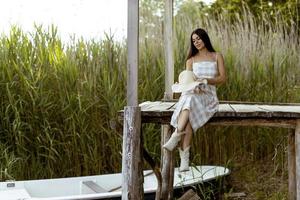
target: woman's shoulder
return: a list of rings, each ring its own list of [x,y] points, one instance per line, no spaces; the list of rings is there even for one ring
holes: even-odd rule
[[[220,57],[224,57],[223,56],[221,52],[213,52],[214,57],[217,59]]]
[[[193,61],[193,57],[192,57],[186,60],[186,69],[190,69],[188,70],[192,69]]]

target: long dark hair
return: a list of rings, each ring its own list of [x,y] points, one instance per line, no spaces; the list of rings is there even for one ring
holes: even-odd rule
[[[213,48],[209,37],[207,33],[204,29],[199,28],[195,30],[191,33],[190,40],[190,47],[189,52],[187,58],[187,60],[192,57],[198,53],[198,49],[194,46],[192,37],[194,33],[195,34],[198,35],[202,41],[203,41],[205,46],[209,52],[215,52],[214,48]]]

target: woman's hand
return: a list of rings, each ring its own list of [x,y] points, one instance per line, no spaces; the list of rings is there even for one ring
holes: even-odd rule
[[[200,94],[204,93],[204,90],[200,87],[202,86],[198,85],[194,88],[193,92],[196,94]]]
[[[198,84],[203,84],[207,85],[208,82],[206,78],[197,78],[196,81],[200,83]]]

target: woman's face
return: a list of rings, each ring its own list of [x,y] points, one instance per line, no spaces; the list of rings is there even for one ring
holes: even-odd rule
[[[193,34],[192,37],[192,41],[195,47],[199,50],[200,50],[204,48],[205,48],[205,44],[204,43],[201,39],[197,34]]]

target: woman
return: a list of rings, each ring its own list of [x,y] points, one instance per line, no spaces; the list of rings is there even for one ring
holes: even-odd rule
[[[171,120],[171,125],[176,128],[169,140],[165,143],[164,148],[170,151],[172,151],[181,140],[181,144],[179,150],[181,161],[179,171],[189,171],[189,151],[193,132],[195,132],[209,120],[215,113],[218,109],[218,100],[215,85],[222,84],[226,82],[226,77],[223,56],[215,51],[211,44],[209,37],[205,30],[200,28],[193,31],[190,38],[190,48],[186,63],[186,70],[194,71],[195,81],[199,81],[199,85],[194,90],[183,92],[177,104]]]

